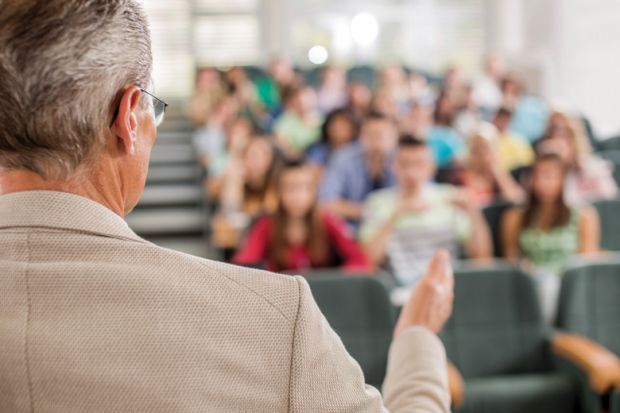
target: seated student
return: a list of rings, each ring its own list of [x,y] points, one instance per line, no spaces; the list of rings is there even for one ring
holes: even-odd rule
[[[235,248],[238,244],[240,235],[252,218],[265,213],[273,212],[277,204],[275,185],[276,172],[279,166],[279,155],[271,137],[258,135],[252,137],[243,150],[232,153],[222,180],[219,204],[219,212],[213,220],[213,241],[216,246],[224,249]]]
[[[578,122],[562,112],[555,111],[550,117],[545,134],[536,144],[537,153],[555,153],[562,158],[568,166],[568,171],[565,192],[566,199],[569,204],[577,204],[602,199],[611,199],[618,195],[618,188],[612,174],[613,166],[608,162],[592,153],[592,149],[584,130]]]
[[[243,117],[239,117],[230,121],[228,126],[224,132],[225,146],[213,154],[206,166],[207,166],[205,183],[208,199],[214,201],[218,200],[224,181],[229,162],[233,159],[239,159],[242,155],[252,135],[252,126],[249,120]]]
[[[277,136],[278,144],[286,154],[293,156],[297,156],[302,153],[319,139],[320,135],[320,128],[323,120],[321,115],[313,109],[316,98],[315,93],[310,87],[292,86],[284,89],[282,93],[282,99],[284,111],[275,121],[273,128],[274,133]]]
[[[277,181],[278,207],[275,213],[261,218],[253,225],[245,242],[233,260],[235,263],[250,265],[264,264],[267,269],[274,271],[297,271],[314,268],[325,268],[341,266],[349,270],[367,271],[371,268],[369,261],[344,222],[337,216],[321,211],[317,204],[317,184],[312,166],[301,161],[290,161],[282,168]]]
[[[209,113],[208,118],[202,126],[194,131],[192,138],[192,142],[198,156],[198,162],[207,172],[216,158],[217,159],[223,152],[226,152],[226,137],[227,131],[239,116],[239,105],[234,97],[227,95],[217,102]]]
[[[463,186],[472,202],[480,208],[501,200],[513,203],[519,203],[525,200],[525,191],[501,165],[494,145],[497,141],[497,130],[492,124],[482,123],[469,141],[470,153],[464,164],[464,168],[458,172],[458,184]]]
[[[309,148],[306,153],[307,159],[312,163],[322,168],[326,167],[332,155],[339,149],[358,138],[358,128],[350,114],[346,109],[338,109],[329,113],[322,127],[321,140]]]
[[[451,97],[447,92],[443,91],[439,96],[436,102],[434,117],[434,124],[428,131],[426,135],[426,141],[434,156],[436,165],[441,168],[447,167],[456,162],[461,158],[465,156],[467,148],[463,139],[456,131],[453,127],[453,120],[456,113],[454,104]]]
[[[317,91],[317,105],[322,114],[326,114],[343,107],[347,105],[346,76],[346,72],[341,68],[333,66],[326,66],[321,73],[321,83]]]
[[[370,109],[372,102],[372,92],[368,86],[361,82],[356,80],[351,80],[347,86],[347,102],[346,109],[357,124],[361,123],[370,111]]]
[[[206,67],[199,69],[196,74],[195,92],[190,102],[189,113],[191,119],[194,127],[198,130],[206,126],[214,110],[226,95],[226,91],[219,71],[215,68]]]
[[[421,277],[436,248],[450,250],[454,256],[458,256],[459,247],[463,246],[469,258],[484,259],[491,257],[491,243],[489,231],[482,215],[475,206],[453,187],[431,183],[435,168],[432,154],[427,144],[406,134],[400,139],[394,168],[398,183],[396,187],[375,192],[370,195],[365,205],[360,237],[366,248],[367,254],[376,265],[382,264],[386,259],[398,281],[404,285],[411,285]]]
[[[564,187],[567,174],[565,165],[561,158],[553,154],[546,154],[537,158],[532,169],[529,201],[526,207],[509,210],[504,217],[502,225],[502,234],[503,254],[506,259],[513,261],[521,261],[527,269],[535,274],[540,284],[543,307],[546,317],[552,319],[559,287],[559,276],[571,257],[579,253],[595,252],[599,250],[600,225],[596,210],[592,206],[570,207],[564,200]]]
[[[389,118],[380,113],[373,112],[367,116],[362,124],[359,141],[352,143],[338,151],[332,159],[324,177],[320,190],[320,199],[325,207],[347,219],[352,224],[357,224],[362,214],[362,205],[368,194],[374,190],[392,186],[395,182],[391,166],[394,156],[394,152],[397,140],[397,131],[395,126]]]
[[[501,89],[503,97],[503,101],[502,106],[507,108],[512,111],[513,115],[511,121],[510,130],[516,134],[523,137],[530,142],[536,141],[544,132],[545,127],[549,114],[549,107],[545,101],[535,96],[524,94],[522,83],[515,76],[507,75],[501,80]]]
[[[507,108],[500,108],[494,116],[493,123],[499,132],[496,139],[495,144],[502,168],[506,171],[510,171],[517,168],[530,165],[534,159],[534,151],[530,143],[524,138],[513,132],[509,129],[512,121],[512,111]]]

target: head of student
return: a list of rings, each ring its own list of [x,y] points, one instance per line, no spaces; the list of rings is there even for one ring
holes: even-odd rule
[[[569,219],[570,211],[564,199],[564,189],[567,171],[566,163],[555,153],[549,152],[538,156],[533,165],[530,180],[530,192],[528,205],[525,212],[523,223],[525,227],[534,225],[540,211],[543,206],[550,207],[555,210],[553,226],[561,226],[566,224]]]
[[[315,171],[309,164],[302,160],[293,159],[285,161],[278,175],[277,186],[279,197],[279,209],[281,213],[289,217],[298,219],[307,217],[313,214],[316,208],[317,194],[317,179]]]
[[[436,166],[430,149],[427,145],[425,141],[418,139],[411,135],[404,135],[399,138],[396,159],[394,166],[395,174],[400,188],[406,192],[416,191],[432,179],[436,170]]]
[[[512,120],[513,112],[508,108],[502,107],[495,114],[493,119],[493,123],[500,133],[506,132],[509,128],[510,124]]]
[[[73,0],[54,0],[38,1],[4,0],[0,9],[0,145],[0,193],[37,189],[46,189],[77,193],[97,201],[122,216],[129,212],[137,203],[144,187],[151,149],[156,139],[156,127],[163,118],[165,104],[153,97],[151,40],[146,15],[136,0],[81,1]]]
[[[557,110],[552,112],[549,118],[546,130],[542,138],[539,143],[539,147],[544,151],[552,151],[559,155],[570,168],[580,167],[591,155],[592,149],[582,126],[574,119],[563,112]]]
[[[391,118],[379,112],[372,112],[364,118],[361,128],[360,135],[361,143],[367,155],[371,157],[382,158],[387,156],[394,151],[398,138],[397,128]]]
[[[323,124],[322,129],[321,139],[323,143],[333,148],[338,148],[356,139],[358,134],[357,125],[349,112],[345,109],[336,109],[328,114]]]
[[[495,146],[493,143],[499,136],[497,128],[492,124],[484,122],[480,124],[475,132],[471,136],[469,139],[469,166],[479,170],[486,170],[490,171],[496,166],[498,161]]]

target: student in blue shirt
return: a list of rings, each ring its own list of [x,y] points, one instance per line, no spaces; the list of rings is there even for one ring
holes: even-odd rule
[[[355,225],[359,222],[362,214],[362,206],[367,196],[371,191],[393,186],[395,182],[392,170],[392,165],[398,137],[397,129],[392,120],[381,113],[371,113],[363,120],[359,141],[350,144],[335,153],[331,160],[323,180],[320,192],[320,199],[325,207],[347,219],[351,223]]]

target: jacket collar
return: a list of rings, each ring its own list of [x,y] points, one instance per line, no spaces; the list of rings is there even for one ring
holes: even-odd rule
[[[0,196],[0,229],[33,227],[74,231],[94,234],[117,238],[143,241],[140,237],[133,232],[122,218],[104,206],[91,200],[74,194],[52,191],[23,191]]]

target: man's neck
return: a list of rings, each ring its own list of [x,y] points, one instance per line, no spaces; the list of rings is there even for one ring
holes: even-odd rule
[[[0,195],[5,195],[13,193],[31,191],[51,191],[68,193],[84,197],[100,204],[111,210],[119,216],[124,217],[125,213],[122,203],[111,201],[119,197],[113,197],[111,193],[106,193],[104,185],[97,185],[96,181],[85,179],[77,179],[64,181],[60,180],[47,180],[33,172],[21,170],[17,171],[10,171],[0,172]]]

